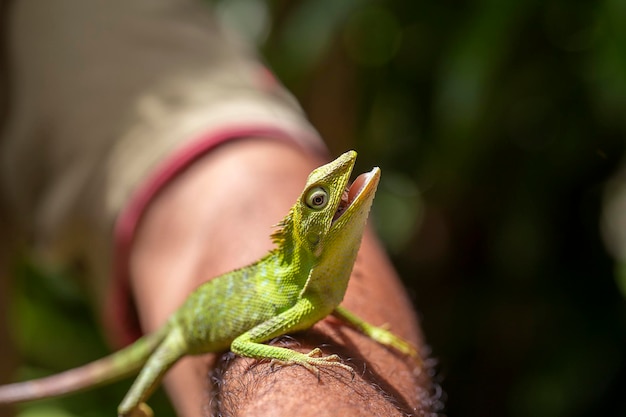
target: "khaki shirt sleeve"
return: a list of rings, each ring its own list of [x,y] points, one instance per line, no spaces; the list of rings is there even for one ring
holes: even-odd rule
[[[97,302],[101,303],[111,273],[114,220],[133,192],[160,162],[201,135],[226,130],[236,126],[272,126],[286,132],[303,146],[317,151],[323,146],[293,98],[277,82],[247,47],[213,21],[205,5],[199,1],[133,0],[60,0],[54,1],[24,0],[14,2],[9,19],[9,74],[11,82],[8,121],[0,139],[0,187],[11,221],[45,259],[66,264],[78,262],[85,266]]]

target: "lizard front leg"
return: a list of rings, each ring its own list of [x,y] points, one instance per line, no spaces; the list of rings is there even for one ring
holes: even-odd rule
[[[268,359],[276,363],[284,365],[301,365],[319,377],[319,367],[336,367],[346,370],[352,374],[354,370],[349,366],[342,363],[338,355],[321,356],[321,350],[316,348],[306,354],[285,348],[267,345],[262,343],[263,342],[290,332],[300,330],[312,326],[317,320],[312,318],[313,306],[307,299],[301,299],[292,308],[260,324],[239,336],[231,344],[231,351],[241,356],[259,359]]]
[[[337,306],[333,311],[333,315],[350,325],[354,327],[373,340],[381,344],[392,348],[413,358],[417,363],[421,363],[422,361],[420,356],[416,349],[408,342],[392,333],[383,327],[375,326],[365,321],[341,306]]]

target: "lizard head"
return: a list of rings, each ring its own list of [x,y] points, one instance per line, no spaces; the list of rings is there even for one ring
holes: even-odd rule
[[[304,190],[290,213],[281,224],[282,228],[273,235],[275,241],[285,240],[286,227],[290,229],[290,235],[316,257],[320,257],[332,243],[340,242],[346,237],[355,237],[359,243],[380,177],[380,168],[375,168],[370,172],[359,176],[350,187],[349,181],[357,156],[356,151],[348,151],[333,161],[312,171],[308,178]]]

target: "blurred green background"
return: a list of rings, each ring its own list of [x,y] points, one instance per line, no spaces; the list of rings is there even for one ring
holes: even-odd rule
[[[445,389],[446,415],[471,417],[508,416],[626,416],[626,307],[617,264],[606,251],[601,232],[604,199],[615,197],[604,187],[623,161],[626,129],[626,2],[618,0],[582,1],[549,0],[413,1],[306,0],[302,1],[225,0],[212,2],[221,17],[237,27],[259,47],[270,66],[297,97],[335,154],[350,148],[358,149],[360,171],[379,164],[384,172],[375,204],[375,222],[412,296],[434,357],[438,360],[436,380]],[[13,313],[21,330],[16,336],[28,365],[22,369],[23,377],[74,366],[106,352],[79,292],[51,274],[40,275],[25,265],[19,270],[31,278],[21,282]],[[110,416],[127,384],[111,389],[25,407],[23,417],[42,409],[47,416]],[[39,320],[48,320],[51,334],[35,330]],[[154,406],[158,416],[170,413],[166,404]]]

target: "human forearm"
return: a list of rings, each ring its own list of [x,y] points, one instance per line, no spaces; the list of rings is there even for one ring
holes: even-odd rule
[[[270,226],[282,218],[294,201],[311,169],[319,165],[320,160],[284,144],[268,140],[241,140],[219,148],[199,161],[165,189],[148,210],[138,233],[131,260],[132,283],[144,330],[150,331],[161,325],[193,288],[206,279],[245,265],[257,259],[272,247],[269,237]],[[208,390],[214,389],[219,407],[236,407],[244,415],[292,415],[295,409],[299,415],[320,415],[337,411],[338,404],[343,408],[358,407],[363,414],[363,401],[369,404],[368,409],[388,410],[384,415],[392,415],[395,407],[373,383],[381,387],[405,409],[416,407],[417,382],[413,375],[415,368],[402,356],[385,349],[330,317],[296,338],[304,351],[321,345],[327,354],[335,349],[345,360],[353,360],[357,371],[356,378],[332,371],[322,373],[322,385],[310,374],[291,366],[269,373],[268,365],[238,358],[227,367],[220,366],[220,387],[210,387],[205,371],[213,365],[212,359],[194,358],[179,365],[165,381],[181,415],[199,415]],[[346,306],[374,324],[389,324],[395,332],[417,344],[418,338],[412,312],[394,273],[372,235],[367,233],[345,301]],[[302,386],[306,388],[308,399],[303,396]],[[330,343],[332,347],[324,348],[324,343]],[[365,373],[363,359],[368,365]]]

